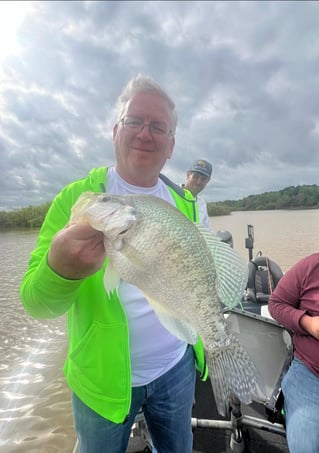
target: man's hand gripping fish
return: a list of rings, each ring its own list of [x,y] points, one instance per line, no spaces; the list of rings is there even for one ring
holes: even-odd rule
[[[231,309],[239,303],[247,283],[247,265],[237,252],[202,227],[193,223],[171,204],[157,197],[136,195],[119,196],[106,194],[87,193],[82,194],[72,210],[71,224],[84,219],[94,228],[105,233],[105,248],[110,261],[105,274],[105,286],[107,291],[112,291],[119,286],[120,278],[136,286],[142,291],[161,322],[169,332],[190,344],[196,344],[199,335],[202,339],[217,408],[220,414],[225,416],[228,412],[230,396],[236,395],[244,405],[252,402],[252,396],[263,390],[263,385],[257,369],[250,358],[237,339],[227,328],[222,310],[221,302]]]

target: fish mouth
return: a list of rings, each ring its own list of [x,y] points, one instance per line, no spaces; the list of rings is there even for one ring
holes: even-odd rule
[[[134,224],[136,220],[135,216],[134,218],[128,219],[125,225],[123,225],[123,228],[118,231],[118,236],[122,236],[126,234],[126,233],[130,231],[130,230]]]
[[[127,237],[130,233],[134,226],[136,222],[136,218],[134,217],[128,218],[123,225],[119,225],[119,222],[117,221],[115,215],[115,219],[111,218],[107,229],[103,231],[105,236],[105,241],[113,243],[112,247],[119,252],[126,243]]]
[[[103,232],[111,238],[124,238],[130,232],[136,223],[138,216],[138,214],[135,208],[130,206],[120,207],[116,207],[108,213]]]

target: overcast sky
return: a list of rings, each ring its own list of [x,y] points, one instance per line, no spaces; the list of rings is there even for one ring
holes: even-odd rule
[[[213,178],[202,194],[207,201],[221,201],[281,189],[292,185],[319,184],[319,2],[295,1],[121,1],[11,2],[0,1],[0,152],[1,162],[0,189],[0,210],[7,210],[50,202],[65,184],[86,175],[91,168],[113,164],[112,128],[116,118],[117,98],[129,79],[140,73],[150,76],[164,86],[175,101],[179,118],[173,157],[167,163],[163,172],[177,183],[182,183],[188,166],[194,159],[205,158],[213,163]]]

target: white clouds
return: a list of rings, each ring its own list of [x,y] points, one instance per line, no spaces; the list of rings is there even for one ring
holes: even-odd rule
[[[268,93],[274,98],[283,98],[287,96],[291,96],[296,89],[296,84],[291,81],[283,72],[278,72],[273,74],[273,75],[268,81],[265,88]]]
[[[112,129],[116,116],[117,97],[128,80],[140,72],[151,76],[164,86],[175,100],[179,118],[174,156],[166,165],[165,172],[178,183],[183,182],[188,162],[200,157],[213,161],[214,178],[204,192],[207,200],[237,199],[247,195],[299,184],[318,184],[318,125],[319,111],[318,96],[319,10],[317,2],[271,1],[215,2],[163,2],[159,1],[57,2],[31,2],[34,7],[14,30],[20,49],[7,51],[0,73],[0,154],[1,160],[0,207],[36,204],[52,199],[64,184],[87,173],[91,167],[113,163]]]
[[[26,15],[33,11],[33,7],[32,2],[27,1],[23,2],[15,1],[1,1],[0,4],[0,63],[8,55],[13,54],[18,52],[20,47],[17,37],[18,30]]]

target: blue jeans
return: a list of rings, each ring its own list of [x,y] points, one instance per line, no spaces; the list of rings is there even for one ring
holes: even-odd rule
[[[290,367],[282,382],[282,389],[284,397],[284,403],[286,418],[286,424],[287,440],[290,453],[319,453],[319,378],[309,371],[299,359],[295,358]]]
[[[72,397],[73,413],[76,433],[78,438],[78,453],[126,453],[131,429],[138,411],[142,408],[154,446],[153,452],[164,453],[192,453],[193,436],[191,425],[191,418],[195,387],[195,364],[193,348],[189,345],[183,357],[169,372],[144,387],[132,387],[132,399],[129,417],[121,424],[116,424],[102,417],[89,408],[73,393]]]

